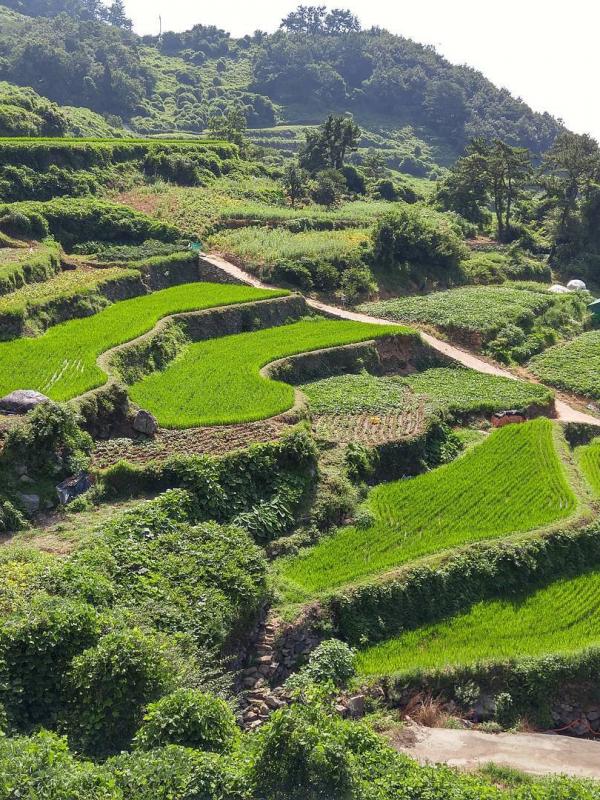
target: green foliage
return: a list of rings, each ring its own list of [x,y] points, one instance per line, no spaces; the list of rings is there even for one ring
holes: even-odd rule
[[[595,399],[600,399],[600,363],[599,359],[600,331],[590,331],[574,338],[570,341],[559,343],[533,358],[529,366],[532,372],[538,377],[551,385]]]
[[[97,644],[74,658],[67,677],[68,689],[71,697],[68,724],[69,740],[74,748],[88,754],[100,757],[116,753],[128,747],[134,734],[142,720],[144,707],[172,688],[175,678],[175,671],[164,643],[134,628],[126,631],[109,633],[102,637]]]
[[[340,290],[347,302],[353,304],[363,301],[373,295],[377,289],[377,284],[370,269],[365,266],[353,266],[343,272],[340,283]]]
[[[48,800],[121,800],[115,781],[109,773],[89,762],[80,760],[70,752],[66,741],[55,734],[43,730],[30,737],[0,738],[0,790],[6,799],[21,795]]]
[[[345,163],[347,156],[357,149],[361,134],[360,128],[354,123],[352,119],[330,114],[325,123],[316,129],[305,129],[305,142],[299,153],[299,163],[301,167],[312,173],[318,173],[324,170],[341,170]],[[325,201],[325,205],[333,205]]]
[[[31,252],[27,249],[8,250],[0,249],[0,295],[8,294],[15,291],[24,286],[31,284],[43,283],[51,279],[60,269],[60,251],[57,245],[48,239],[42,244]],[[9,215],[0,220],[0,227],[4,224],[9,228],[20,219],[19,215]]]
[[[62,110],[55,105],[39,95],[31,88],[14,86],[1,80],[0,85],[0,136],[59,136],[65,134],[67,127],[67,121]]]
[[[356,672],[355,666],[356,652],[346,644],[336,639],[330,639],[321,643],[311,654],[307,665],[302,668],[299,673],[288,680],[286,686],[291,689],[295,687],[295,682],[298,677],[319,684],[331,683],[337,689],[345,687]]]
[[[190,427],[265,419],[290,409],[294,403],[294,390],[290,385],[264,379],[260,374],[260,369],[271,362],[284,357],[310,351],[378,338],[382,336],[407,333],[405,329],[354,322],[314,318],[283,326],[193,343],[180,357],[161,372],[152,373],[130,388],[130,397],[139,405],[150,410],[165,427]],[[198,385],[203,387],[202,393],[197,391]]]
[[[2,660],[3,685],[1,696],[12,726],[19,730],[29,730],[38,726],[51,726],[55,724],[59,715],[63,710],[66,698],[65,674],[72,658],[94,643],[99,633],[97,614],[91,606],[83,602],[53,597],[40,593],[33,598],[29,607],[4,619],[0,631],[0,653]]]
[[[174,745],[146,751],[121,754],[108,760],[106,766],[109,773],[114,776],[115,783],[122,795],[123,800],[198,800],[247,800],[248,781],[242,770],[235,764],[213,753],[206,753]]]
[[[383,217],[378,223],[372,233],[372,260],[379,267],[387,271],[397,270],[406,280],[424,285],[428,282],[449,284],[460,279],[459,268],[462,261],[466,258],[467,252],[459,236],[448,221],[442,216],[436,216],[415,206],[401,206],[398,210]]]
[[[134,739],[134,748],[144,750],[150,750],[172,744],[203,751],[220,753],[230,750],[237,737],[237,727],[233,713],[225,701],[193,689],[180,689],[149,705],[143,721]]]
[[[141,243],[148,239],[156,239],[168,242],[175,242],[181,236],[176,228],[166,223],[159,222],[122,205],[99,200],[84,198],[75,199],[63,198],[46,202],[26,202],[0,206],[0,230],[26,238],[42,238],[50,232],[67,250],[79,243],[92,240],[99,240],[123,243]],[[16,231],[14,219],[15,213],[22,222]]]
[[[24,424],[11,430],[6,438],[4,458],[26,466],[34,474],[45,474],[57,478],[62,478],[79,472],[87,468],[92,447],[92,438],[79,427],[80,419],[70,407],[49,402],[38,405],[29,415]]]
[[[51,328],[41,337],[34,339],[22,339],[0,344],[0,359],[4,384],[0,379],[0,394],[4,395],[17,388],[34,388],[59,401],[70,399],[106,382],[106,375],[95,361],[102,352],[151,330],[159,319],[172,314],[275,296],[273,292],[248,287],[205,283],[179,285],[150,294],[117,303],[88,318],[69,321]]]
[[[552,425],[548,420],[541,419],[522,425],[508,426],[495,432],[483,443],[467,452],[461,459],[413,479],[393,482],[376,487],[369,496],[368,505],[375,515],[376,523],[367,531],[347,526],[308,551],[282,564],[280,574],[288,592],[309,596],[383,572],[415,559],[465,544],[536,528],[565,517],[573,512],[577,501],[568,485],[564,469],[555,452]]]

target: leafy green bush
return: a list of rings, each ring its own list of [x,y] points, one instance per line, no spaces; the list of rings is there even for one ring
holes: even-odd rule
[[[0,656],[2,660],[3,684],[0,697],[6,708],[11,725],[22,732],[38,725],[50,726],[56,723],[65,703],[65,676],[72,658],[93,644],[99,633],[98,616],[91,606],[80,601],[53,597],[40,593],[33,597],[27,610],[17,612],[5,619],[0,630]]]
[[[230,708],[224,700],[193,689],[178,689],[173,693],[149,705],[141,726],[134,739],[134,747],[141,750],[150,750],[172,744],[210,752],[221,753],[231,749],[237,734],[235,718]]]
[[[175,671],[164,642],[137,629],[108,633],[99,640],[96,646],[89,648],[73,659],[67,678],[70,701],[67,723],[68,736],[73,747],[88,754],[100,757],[116,753],[128,747],[142,719],[144,707],[171,689],[175,679]]]
[[[106,761],[106,770],[112,774],[124,800],[248,800],[248,781],[237,767],[217,754],[200,752],[174,745],[146,751],[139,750],[130,754],[124,753]]]
[[[353,266],[343,272],[340,283],[341,291],[349,303],[352,304],[363,301],[367,299],[377,291],[377,284],[369,268],[365,266]]]
[[[39,405],[28,415],[24,424],[13,429],[6,438],[4,457],[26,466],[34,473],[45,474],[55,477],[65,477],[79,472],[88,466],[92,443],[92,438],[79,427],[79,417],[69,406],[48,402]]]
[[[442,281],[448,284],[460,279],[459,267],[467,255],[467,251],[457,232],[444,216],[415,206],[402,206],[396,211],[385,215],[376,225],[371,236],[372,243],[371,256],[374,264],[388,271],[398,269],[405,278],[419,282],[430,280]]]
[[[343,688],[355,674],[356,652],[346,644],[336,639],[330,639],[323,642],[311,653],[308,663],[301,671],[302,675],[317,683],[324,683],[331,682],[336,688]]]

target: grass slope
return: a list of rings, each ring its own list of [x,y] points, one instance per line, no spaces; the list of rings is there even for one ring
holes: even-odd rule
[[[275,360],[304,352],[369,340],[382,336],[408,332],[396,326],[371,325],[362,323],[315,318],[280,327],[239,334],[192,344],[163,371],[151,374],[130,388],[130,395],[135,402],[154,413],[162,425],[173,428],[244,422],[267,418],[292,408],[294,401],[293,386],[262,377],[258,372],[262,367]]]
[[[376,522],[368,529],[344,528],[311,549],[282,563],[280,574],[289,599],[295,601],[357,581],[421,557],[477,541],[537,528],[569,515],[576,506],[576,498],[567,481],[565,470],[555,450],[552,422],[541,418],[525,424],[505,427],[494,432],[481,444],[471,449],[460,459],[416,478],[379,485],[371,493],[367,502]]]
[[[581,470],[590,484],[596,496],[600,499],[600,438],[597,438],[588,445],[578,448],[577,452],[577,461]]]
[[[111,348],[135,338],[152,329],[160,319],[171,314],[275,297],[285,293],[240,286],[205,283],[195,283],[177,286],[115,304],[90,317],[70,321],[51,328],[41,337],[0,343],[0,397],[18,388],[39,390],[56,401],[69,400],[106,382],[106,375],[95,363],[99,355]]]
[[[358,657],[358,669],[360,673],[378,675],[471,664],[482,662],[575,651],[600,642],[600,572],[594,572],[571,579],[559,580],[525,598],[482,602],[475,605],[467,612],[432,625],[404,633],[397,637],[361,651]]]
[[[532,359],[529,365],[532,372],[542,380],[552,385],[596,399],[600,399],[600,330],[595,330],[583,334],[568,342],[558,344]]]

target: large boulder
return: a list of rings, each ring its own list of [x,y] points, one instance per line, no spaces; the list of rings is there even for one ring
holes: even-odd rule
[[[15,414],[25,414],[32,410],[37,406],[41,404],[50,401],[48,397],[34,390],[16,390],[0,399],[0,412]]]
[[[32,515],[38,512],[40,508],[40,497],[36,494],[18,493],[17,497],[20,504],[28,515]]]
[[[150,412],[140,409],[134,418],[133,425],[134,430],[148,436],[154,436],[158,430],[158,423],[155,417]]]

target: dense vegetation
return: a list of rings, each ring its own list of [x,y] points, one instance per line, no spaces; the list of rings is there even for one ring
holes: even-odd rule
[[[419,477],[380,485],[370,493],[367,503],[373,522],[363,527],[340,528],[336,533],[313,548],[282,565],[280,572],[288,594],[292,599],[297,594],[301,597],[322,592],[372,576],[418,558],[472,542],[534,529],[570,515],[576,506],[576,499],[568,485],[563,465],[556,454],[552,424],[543,418],[520,426],[509,426],[491,434],[488,439],[456,461]]]
[[[533,373],[541,379],[550,384],[594,399],[600,399],[600,363],[599,359],[600,345],[600,331],[590,331],[579,336],[570,341],[558,344],[533,359],[530,366]]]

